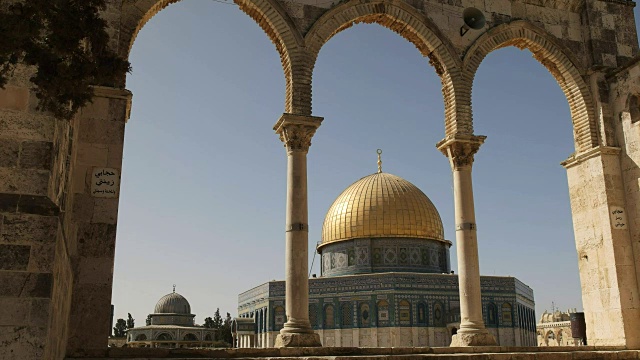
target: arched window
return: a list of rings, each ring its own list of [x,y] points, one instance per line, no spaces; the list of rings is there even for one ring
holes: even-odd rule
[[[359,307],[359,323],[360,327],[369,327],[370,325],[370,311],[369,304],[365,303],[361,303]]]
[[[285,310],[283,307],[279,306],[274,309],[274,321],[275,329],[278,330],[282,329],[283,325],[284,325],[286,316],[285,315]]]
[[[318,322],[317,309],[317,305],[313,304],[310,304],[309,307],[309,320],[312,327],[316,327]]]
[[[417,320],[418,324],[425,325],[427,324],[427,309],[425,303],[420,302],[417,306]]]
[[[331,304],[325,306],[324,311],[324,328],[333,328],[335,325],[334,313],[334,309],[333,305],[329,305]]]
[[[144,334],[140,334],[135,337],[135,341],[143,341],[147,340],[147,336]]]
[[[411,305],[409,301],[405,300],[401,300],[399,303],[399,321],[401,325],[411,325]]]
[[[169,341],[173,340],[173,336],[171,334],[167,333],[160,333],[156,338],[156,340],[161,341]]]
[[[497,314],[497,306],[493,303],[489,303],[487,306],[487,324],[493,325],[497,325],[498,321]]]
[[[186,341],[198,341],[198,339],[196,335],[192,333],[188,333],[184,335],[183,340]]]
[[[435,302],[433,306],[433,321],[434,325],[438,326],[442,326],[444,323],[444,312],[442,304],[439,302]]]
[[[345,303],[341,305],[342,328],[352,327],[353,325],[353,313],[352,315],[351,307],[349,303]]]
[[[512,306],[508,303],[504,303],[502,306],[502,322],[504,326],[512,326]]]
[[[207,341],[211,341],[213,340],[211,334],[206,334],[204,340]]]
[[[380,300],[377,304],[378,316],[377,320],[378,324],[378,326],[383,326],[388,325],[389,321],[389,305],[387,301],[385,300]]]
[[[563,346],[564,333],[563,332],[561,328],[558,332],[557,337],[557,341],[559,346]]]

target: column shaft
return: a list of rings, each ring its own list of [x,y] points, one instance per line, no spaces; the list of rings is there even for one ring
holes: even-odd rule
[[[307,196],[307,153],[311,144],[311,139],[323,118],[290,114],[283,114],[274,127],[286,147],[288,156],[287,179],[286,230],[285,240],[286,244],[285,262],[285,303],[287,319],[276,340],[275,347],[298,347],[321,346],[318,335],[314,333],[310,325],[308,315],[308,219]]]
[[[478,248],[476,232],[474,203],[472,186],[471,165],[464,167],[460,167],[453,170],[454,195],[455,207],[456,240],[458,264],[458,271],[461,321],[459,333],[472,332],[480,332],[485,329],[482,316],[481,292],[479,267]]]
[[[482,316],[482,306],[478,251],[472,183],[472,166],[474,159],[474,155],[484,141],[485,136],[459,135],[442,140],[437,146],[450,160],[453,176],[455,213],[456,238],[461,321],[460,328],[452,338],[451,346],[473,346],[496,345],[495,338],[486,330]]]
[[[286,300],[285,300],[287,320],[281,332],[305,333],[312,332],[308,318],[308,278],[307,274],[308,268],[308,219],[307,196],[307,165],[306,152],[298,151],[291,151],[288,155],[287,189],[286,232],[286,264],[285,269],[286,291]]]

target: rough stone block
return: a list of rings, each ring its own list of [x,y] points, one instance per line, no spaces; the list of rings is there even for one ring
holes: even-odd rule
[[[114,263],[113,258],[81,258],[79,265],[79,276],[77,276],[79,284],[94,284],[111,286],[113,279],[113,267]]]
[[[107,144],[122,144],[124,140],[124,128],[125,124],[124,121],[113,121],[95,118],[82,118],[80,124],[80,129],[78,135],[79,141],[82,143]]]
[[[113,257],[115,253],[115,247],[116,225],[112,224],[80,224],[78,231],[78,253],[80,256],[97,258],[104,257]]]
[[[49,140],[53,138],[55,121],[53,117],[42,115],[37,115],[25,113],[10,112],[0,110],[0,134],[5,138],[28,140]]]
[[[60,211],[59,206],[46,196],[41,196],[21,195],[18,204],[18,212],[25,214],[29,214],[47,216],[58,216]]]
[[[8,86],[4,89],[0,89],[0,108],[3,109],[22,111],[26,110],[28,105],[29,99],[29,92],[28,88]]]
[[[5,213],[14,213],[17,211],[19,199],[20,199],[20,194],[12,194],[0,193],[0,212]]]
[[[30,360],[43,359],[43,353],[46,336],[46,329],[42,326],[38,327],[32,326],[0,326],[0,352],[0,359],[7,360]]]
[[[58,225],[58,217],[30,215],[19,214],[21,215],[6,215],[3,223],[2,230],[0,234],[0,241],[10,243],[21,243],[25,244],[40,243],[54,243],[56,238],[56,233]]]
[[[0,326],[14,325],[13,326],[27,325],[28,321],[31,304],[31,300],[26,298],[19,298],[0,297],[0,309],[4,309],[0,313]]]
[[[7,139],[0,139],[0,167],[16,167],[18,163],[19,149],[20,145],[18,141]]]
[[[50,273],[29,273],[21,290],[20,295],[21,297],[38,298],[50,298],[53,284],[53,275]]]
[[[26,281],[29,274],[25,272],[11,271],[0,271],[0,295],[7,297],[19,297],[22,290],[23,285]]]
[[[27,270],[28,263],[30,254],[30,246],[20,245],[14,245],[0,244],[0,270]]]
[[[55,246],[54,242],[49,244],[36,244],[32,245],[30,259],[27,270],[34,272],[51,272],[53,268],[54,256],[55,250]]]
[[[108,330],[110,323],[110,309],[112,289],[110,285],[75,284],[73,289],[74,299],[79,299],[73,301],[71,305],[71,312],[68,330],[69,328],[68,350],[79,349],[105,349],[107,346],[107,340]]]
[[[30,311],[29,320],[30,324],[34,326],[41,326],[48,323],[50,313],[51,299],[33,299],[31,303],[31,307]]]
[[[26,169],[16,169],[0,168],[0,192],[5,193],[16,193],[34,195],[41,195],[46,196],[48,188],[49,175],[48,171]]]
[[[118,205],[119,203],[118,199],[106,199],[96,198],[94,202],[93,215],[92,223],[96,223],[117,224],[118,209]]]
[[[107,166],[108,155],[108,149],[106,145],[96,145],[85,143],[78,144],[77,159],[77,164],[98,167],[103,167]]]
[[[73,216],[75,221],[80,222],[89,223],[93,217],[94,205],[95,199],[87,194],[82,193],[78,193],[74,195],[73,206]]]
[[[51,142],[41,141],[30,141],[21,143],[20,160],[20,167],[24,169],[34,169],[47,170],[51,169],[52,163],[52,151],[53,145]]]

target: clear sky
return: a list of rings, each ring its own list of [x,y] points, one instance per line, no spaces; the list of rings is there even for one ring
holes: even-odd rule
[[[113,297],[117,318],[125,318],[129,311],[141,326],[159,298],[171,291],[173,283],[190,302],[198,324],[217,309],[237,315],[237,294],[267,281],[284,278],[284,228],[286,177],[286,152],[272,127],[284,110],[284,76],[277,51],[260,28],[234,5],[210,1],[183,1],[160,12],[141,31],[130,54],[133,67],[127,86],[134,94],[132,116],[126,128]],[[526,51],[506,47],[490,54],[481,65],[474,83],[473,101],[475,134],[489,136],[477,156],[473,169],[481,274],[515,276],[534,289],[537,317],[554,302],[559,309],[582,308],[577,262],[565,172],[561,164],[574,150],[568,103],[553,77]],[[434,146],[444,135],[443,103],[439,78],[414,46],[393,32],[377,25],[357,25],[335,36],[322,48],[313,76],[313,114],[326,118],[314,137],[308,157],[310,265],[326,211],[338,195],[351,183],[376,171],[376,149],[383,149],[383,170],[405,178],[423,190],[438,208],[444,224],[446,238],[455,241],[451,251],[452,268],[457,272],[451,171],[447,160]],[[311,271],[320,275],[318,255]]]

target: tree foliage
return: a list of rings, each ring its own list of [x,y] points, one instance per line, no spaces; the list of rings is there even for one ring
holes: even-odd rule
[[[212,320],[213,322],[213,328],[220,330],[223,325],[223,320],[220,314],[219,308],[217,308],[215,312]]]
[[[34,91],[39,101],[38,109],[45,111],[50,111],[58,118],[71,119],[79,109],[87,104],[93,97],[92,85],[114,86],[130,69],[130,64],[112,51],[109,47],[109,36],[106,31],[107,25],[106,21],[100,17],[100,11],[106,10],[106,0],[29,0],[0,7],[0,88],[4,88],[19,63],[37,67],[36,74],[30,79],[34,86]]]
[[[226,313],[226,318],[225,318],[221,328],[220,335],[220,339],[228,344],[233,344],[233,341],[231,325],[232,319],[230,313]]]
[[[202,325],[206,328],[214,328],[214,323],[212,318],[210,317],[208,317],[204,319],[204,324]]]
[[[126,337],[127,323],[124,319],[117,319],[116,325],[115,325],[113,329],[114,331],[114,337]]]
[[[128,314],[128,318],[126,322],[127,329],[130,329],[135,327],[135,319],[133,319],[131,314],[129,312]]]

